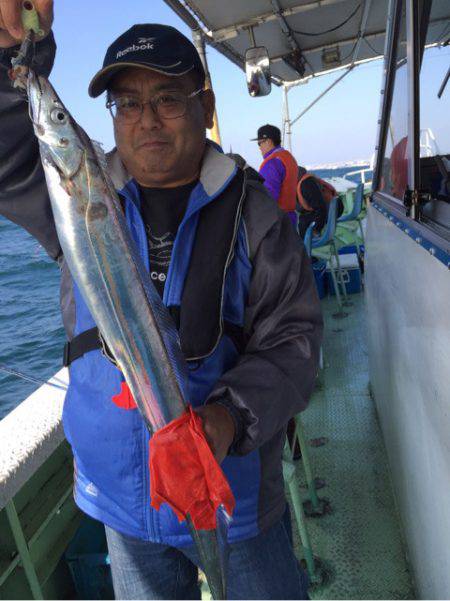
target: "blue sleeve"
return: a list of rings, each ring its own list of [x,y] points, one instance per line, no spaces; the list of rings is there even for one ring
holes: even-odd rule
[[[260,175],[264,178],[264,184],[267,189],[273,198],[278,201],[280,195],[282,184],[286,175],[286,171],[284,166],[280,159],[274,157],[265,164],[260,171]]]

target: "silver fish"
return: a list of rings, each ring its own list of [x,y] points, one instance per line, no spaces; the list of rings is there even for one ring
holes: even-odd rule
[[[71,116],[48,81],[29,70],[27,89],[34,131],[39,141],[41,157],[59,239],[68,266],[103,337],[114,356],[150,432],[154,432],[185,412],[187,393],[187,367],[173,322],[151,281],[128,230],[115,189],[107,173],[105,156]],[[215,531],[196,531],[188,516],[188,524],[197,547],[213,598],[226,598],[225,579],[226,537],[220,527]]]

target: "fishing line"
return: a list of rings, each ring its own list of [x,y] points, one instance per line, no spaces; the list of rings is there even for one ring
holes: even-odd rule
[[[5,365],[0,364],[0,371],[4,372],[22,379],[32,382],[41,386],[45,385],[60,389],[66,391],[68,387],[65,385],[61,385],[50,382],[43,381],[38,379],[33,376],[15,370]]]

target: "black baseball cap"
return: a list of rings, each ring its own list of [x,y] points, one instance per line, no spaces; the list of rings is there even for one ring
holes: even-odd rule
[[[257,131],[257,137],[250,141],[260,141],[266,139],[270,139],[274,141],[279,143],[281,140],[281,133],[280,129],[275,126],[267,124],[260,127]]]
[[[142,67],[171,76],[180,76],[192,72],[198,72],[201,85],[205,82],[205,72],[199,54],[191,41],[174,27],[160,24],[138,24],[133,26],[115,40],[107,49],[102,68],[91,80],[88,90],[90,97],[97,97],[108,88],[109,82],[116,73],[127,67]]]

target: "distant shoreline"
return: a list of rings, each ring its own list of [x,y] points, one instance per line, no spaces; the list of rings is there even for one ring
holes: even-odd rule
[[[370,165],[370,160],[359,159],[361,160],[348,161],[339,163],[330,163],[314,165],[307,165],[304,167],[308,170],[320,170],[339,169],[357,167],[366,167]]]

